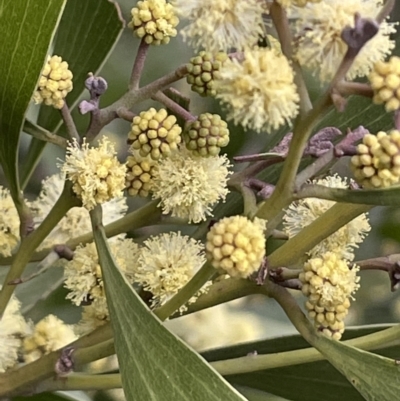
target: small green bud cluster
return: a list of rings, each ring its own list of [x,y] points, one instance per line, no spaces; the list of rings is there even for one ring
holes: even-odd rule
[[[68,93],[72,91],[73,87],[72,80],[73,76],[72,72],[68,69],[68,63],[62,60],[62,58],[58,56],[49,56],[46,64],[43,69],[37,88],[33,95],[33,99],[35,103],[39,104],[43,102],[45,105],[52,106],[57,109],[61,109],[66,104],[64,100]]]
[[[138,150],[140,156],[145,157],[148,155],[154,160],[158,160],[162,156],[166,156],[178,148],[178,145],[181,141],[181,132],[182,130],[176,122],[176,117],[168,114],[164,108],[157,111],[152,107],[147,111],[141,112],[139,116],[135,116],[131,125],[131,130],[128,136],[128,144],[131,144],[131,150]]]
[[[152,180],[154,172],[155,161],[148,156],[144,158],[137,154],[135,151],[134,154],[128,156],[126,166],[127,166],[126,183],[126,187],[129,195],[134,196],[138,195],[142,197],[146,197],[148,196],[152,186]]]
[[[362,143],[357,146],[357,155],[353,156],[351,160],[351,166],[356,180],[365,188],[384,188],[398,183],[400,178],[400,132],[395,129],[388,133],[381,131],[376,135],[368,134],[364,136]]]
[[[344,321],[350,306],[350,299],[352,295],[359,287],[358,282],[360,278],[355,275],[359,268],[354,266],[350,269],[346,261],[342,259],[334,252],[326,252],[320,257],[309,259],[304,266],[304,270],[299,277],[302,283],[302,292],[308,299],[305,304],[309,317],[314,320],[314,323],[317,329],[324,334],[337,340],[341,338],[345,328]]]
[[[400,107],[400,57],[392,56],[387,62],[379,61],[373,65],[373,69],[369,76],[369,80],[374,93],[373,102],[376,104],[384,104],[387,112],[398,110]]]
[[[197,120],[188,122],[185,130],[183,136],[187,149],[195,155],[205,157],[218,155],[222,147],[225,147],[229,142],[229,131],[226,122],[217,114],[204,113],[200,115]]]
[[[174,28],[178,25],[179,21],[178,17],[175,15],[173,6],[164,0],[145,0],[137,2],[137,7],[132,8],[131,12],[132,18],[128,25],[139,38],[143,39],[145,43],[155,45],[168,44],[170,40],[170,37],[175,37],[178,31]]]
[[[245,278],[259,269],[265,254],[265,244],[266,240],[264,234],[266,221],[256,218],[252,221],[243,216],[230,216],[222,219],[212,226],[207,235],[206,248],[207,258],[216,269],[221,269],[233,277],[240,277]]]
[[[223,52],[213,54],[209,52],[201,51],[197,56],[190,59],[190,63],[187,66],[188,73],[187,78],[187,82],[191,85],[191,89],[202,96],[210,96],[215,97],[216,95],[215,83],[214,81],[220,77],[219,72],[221,67],[228,58],[227,54]]]

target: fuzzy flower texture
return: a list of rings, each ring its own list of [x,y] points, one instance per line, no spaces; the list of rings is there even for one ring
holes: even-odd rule
[[[1,212],[0,219],[0,255],[7,257],[11,255],[13,250],[19,242],[20,237],[19,234],[19,229],[20,223],[18,213],[16,209],[9,190],[0,186],[0,208]]]
[[[192,155],[184,149],[173,153],[169,157],[161,159],[155,167],[152,190],[154,200],[155,199],[161,198],[159,205],[165,214],[172,213],[172,215],[180,218],[187,219],[191,222],[197,223],[212,215],[212,208],[220,199],[224,200],[228,192],[226,185],[230,173],[228,169],[230,165],[226,156],[212,156],[205,158]]]
[[[357,12],[364,18],[375,19],[383,4],[383,0],[325,0],[317,3],[310,2],[303,7],[295,9],[295,13],[298,18],[295,27],[295,37],[299,38],[296,43],[295,56],[301,65],[309,68],[317,73],[321,81],[329,81],[334,75],[347,50],[347,46],[341,37],[342,30],[347,26],[354,27],[354,16]],[[395,32],[395,24],[384,21],[380,24],[378,33],[365,44],[355,59],[346,77],[350,80],[367,75],[377,61],[384,60],[390,54],[394,47],[394,41],[390,39],[390,34]]]
[[[362,214],[350,222],[322,241],[307,253],[310,257],[316,257],[328,251],[335,252],[343,258],[350,261],[354,259],[354,250],[363,240],[370,230],[370,226],[366,214]],[[291,238],[298,234],[302,229],[310,224],[323,214],[335,204],[335,202],[314,198],[307,198],[292,203],[286,211],[283,221],[285,233]],[[336,175],[313,181],[312,183],[333,188],[349,188],[346,180]]]
[[[254,129],[258,132],[265,130],[269,132],[278,128],[297,116],[299,97],[294,80],[294,74],[289,62],[285,56],[272,49],[264,48],[244,51],[244,60],[240,62],[236,59],[226,61],[220,69],[220,78],[216,80],[215,85],[218,99],[225,105],[228,111],[228,119],[233,120],[235,124],[239,123],[246,128]]]
[[[75,139],[67,148],[67,154],[65,162],[61,167],[62,171],[73,184],[73,190],[78,197],[82,200],[83,206],[89,210],[93,209],[97,204],[101,204],[108,201],[113,198],[122,196],[125,185],[126,166],[118,161],[115,155],[116,153],[114,146],[105,136],[99,143],[99,148],[90,148],[88,144],[84,141],[81,147]]]
[[[263,2],[258,0],[209,0],[197,1],[175,0],[174,3],[178,14],[190,21],[189,24],[181,30],[182,37],[194,48],[198,49],[202,48],[210,52],[227,51],[233,48],[239,50],[256,45],[259,38],[263,33],[263,27],[262,14],[265,10]]]

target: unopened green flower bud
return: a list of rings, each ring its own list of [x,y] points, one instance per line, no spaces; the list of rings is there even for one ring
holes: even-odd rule
[[[217,114],[204,113],[199,116],[197,120],[188,122],[183,135],[186,146],[187,149],[197,156],[207,157],[208,156],[214,156],[218,155],[222,147],[225,147],[229,142],[229,131],[226,122]]]
[[[202,96],[215,96],[216,93],[214,81],[219,78],[219,71],[224,62],[228,59],[227,53],[221,52],[214,54],[202,51],[197,56],[190,59],[190,62],[187,66],[188,73],[187,78],[187,82],[191,85],[191,89]]]

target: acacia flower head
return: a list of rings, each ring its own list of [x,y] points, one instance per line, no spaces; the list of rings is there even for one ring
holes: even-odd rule
[[[155,166],[158,163],[149,156],[148,154],[145,158],[141,156],[138,151],[134,150],[131,155],[127,156],[126,166],[127,164],[126,185],[127,191],[130,196],[134,196],[138,195],[142,197],[147,197],[152,189],[154,172]]]
[[[353,260],[354,256],[354,250],[363,240],[370,230],[370,226],[366,214],[361,214],[321,242],[308,252],[308,256],[316,257],[328,251],[331,251],[336,253],[346,260]],[[303,228],[307,226],[323,214],[335,204],[335,202],[316,198],[307,198],[293,202],[287,209],[283,218],[284,232],[291,238],[298,234]],[[326,178],[312,181],[313,184],[322,185],[334,188],[348,188],[347,180],[335,175]]]
[[[350,304],[350,300],[359,287],[359,282],[360,278],[356,275],[359,269],[356,265],[349,269],[347,261],[343,260],[339,255],[333,252],[327,252],[318,257],[312,258],[307,261],[304,266],[304,270],[299,277],[303,284],[302,291],[308,298],[306,305],[309,317],[313,319],[315,324],[319,331],[335,339],[339,340],[344,330],[344,325],[343,321],[348,311]]]
[[[0,373],[17,364],[19,354],[22,344],[22,339],[27,333],[29,328],[20,311],[20,303],[15,296],[12,296],[0,321]]]
[[[131,144],[130,152],[137,150],[142,157],[149,155],[152,159],[157,160],[163,156],[167,156],[173,151],[177,149],[178,145],[181,141],[181,134],[182,130],[180,126],[176,124],[177,120],[175,116],[171,115],[164,109],[157,110],[151,107],[149,110],[141,112],[139,116],[134,116],[131,126],[131,130],[128,135],[128,143]]]
[[[154,45],[167,44],[169,43],[171,37],[175,37],[177,34],[177,30],[175,29],[179,22],[179,20],[174,12],[173,6],[164,0],[144,0],[142,1],[138,1],[136,7],[132,8],[131,12],[132,18],[128,25],[139,38],[143,38],[145,43]]]
[[[27,364],[39,358],[43,355],[59,349],[75,340],[76,336],[72,326],[66,324],[56,316],[50,314],[41,320],[32,328],[32,332],[23,340],[23,352],[24,360]]]
[[[103,325],[109,321],[109,314],[108,310],[107,301],[105,297],[103,297],[94,299],[89,305],[82,305],[82,313],[81,320],[75,325],[74,330],[77,335],[82,335],[86,334]]]
[[[354,17],[357,12],[364,18],[374,19],[379,13],[383,2],[379,0],[326,0],[316,3],[308,3],[305,7],[296,9],[299,17],[295,27],[297,40],[296,57],[300,64],[316,71],[322,81],[327,81],[333,77],[337,70],[341,61],[347,50],[347,45],[341,37],[342,30],[348,26],[354,27]],[[380,25],[378,33],[365,44],[355,59],[346,76],[349,80],[367,75],[371,71],[373,64],[389,55],[394,47],[394,41],[390,39],[389,35],[395,32],[394,24],[383,21]]]
[[[221,269],[233,277],[240,277],[245,278],[259,269],[265,254],[265,244],[266,240],[264,234],[266,221],[258,218],[256,218],[252,221],[243,216],[232,216],[221,219],[213,225],[207,235],[206,249],[208,258],[216,269]]]
[[[20,222],[17,210],[13,201],[9,190],[1,186],[0,187],[0,254],[5,257],[10,256],[13,250],[19,242],[20,238],[19,232]]]
[[[159,205],[165,214],[170,213],[174,216],[185,219],[187,219],[191,222],[197,223],[212,215],[212,208],[219,200],[225,200],[226,195],[228,194],[227,183],[230,173],[228,168],[230,167],[229,161],[225,155],[221,156],[211,156],[207,158],[191,155],[185,148],[172,154],[167,158],[161,159],[155,167],[153,181],[152,193],[153,199],[161,199]]]
[[[189,20],[189,24],[181,30],[182,37],[194,48],[198,49],[202,48],[209,52],[227,51],[231,48],[242,50],[247,47],[255,45],[260,37],[263,33],[263,28],[262,13],[266,11],[263,2],[256,0],[221,0],[217,1],[211,0],[175,0],[174,4],[179,15]]]
[[[400,109],[400,57],[392,56],[387,62],[379,61],[373,65],[373,69],[368,78],[371,84],[371,86],[374,92],[373,102],[376,104],[384,104],[387,112],[394,111]]]
[[[65,98],[69,92],[73,89],[72,77],[73,77],[72,73],[68,68],[68,63],[58,56],[54,55],[55,56],[49,56],[40,76],[37,88],[33,95],[33,99],[35,103],[39,104],[43,102],[45,105],[52,106],[57,109],[61,109],[65,103]]]
[[[228,113],[227,117],[236,124],[240,123],[243,127],[253,129],[259,132],[263,130],[270,131],[275,130],[297,116],[299,97],[294,80],[294,73],[286,57],[272,49],[265,48],[250,49],[244,50],[244,59],[240,61],[234,59],[226,61],[220,70],[220,79],[216,80],[217,97],[227,107]]]
[[[89,210],[93,209],[96,205],[104,203],[115,197],[121,197],[125,188],[125,180],[126,168],[125,164],[121,164],[116,157],[116,152],[113,144],[105,137],[103,137],[97,148],[89,147],[85,140],[81,146],[75,140],[68,145],[65,163],[61,165],[61,171],[66,174],[66,178],[73,183],[73,190],[78,197],[82,200],[83,206]]]
[[[400,132],[397,130],[393,130],[388,133],[381,131],[376,135],[368,134],[363,137],[363,141],[357,147],[357,154],[351,158],[351,165],[355,178],[360,184],[366,188],[384,188],[398,183],[400,179]]]
[[[94,243],[89,243],[84,246],[80,246],[75,250],[73,259],[66,263],[64,273],[65,281],[64,286],[71,291],[67,296],[67,299],[71,299],[74,304],[79,305],[87,303],[92,303],[97,299],[105,299],[105,292],[103,278],[96,247]],[[110,249],[116,263],[121,271],[131,283],[133,281],[134,269],[134,265],[137,258],[139,249],[138,245],[130,239],[117,239],[109,241]]]
[[[38,250],[52,247],[58,244],[64,244],[72,238],[82,235],[91,231],[92,227],[89,213],[87,209],[83,207],[72,207],[41,244]],[[61,194],[64,186],[65,179],[62,174],[55,174],[42,181],[42,189],[37,199],[31,202],[30,206],[33,213],[35,228],[38,227],[49,213]],[[102,205],[103,211],[103,223],[106,225],[124,216],[128,208],[125,197],[114,198]]]
[[[146,240],[140,250],[140,254],[137,262],[135,274],[135,281],[152,294],[152,298],[151,303],[153,307],[162,305],[166,302],[174,295],[189,281],[205,262],[204,247],[200,242],[186,236],[182,236],[180,232],[173,232],[169,233],[164,233]],[[200,294],[196,294],[188,303],[194,302]]]

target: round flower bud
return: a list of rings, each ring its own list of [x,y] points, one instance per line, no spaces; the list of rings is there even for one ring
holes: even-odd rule
[[[139,116],[135,116],[131,125],[131,130],[128,136],[128,144],[131,144],[131,151],[138,150],[141,157],[146,157],[148,154],[153,160],[157,160],[162,156],[166,156],[178,148],[178,145],[181,141],[181,128],[176,123],[176,117],[168,114],[164,108],[157,111],[152,107],[147,111],[141,112]]]
[[[346,261],[340,258],[340,256],[333,252],[326,252],[320,257],[309,259],[304,265],[304,269],[299,278],[303,285],[302,290],[303,294],[308,298],[305,304],[309,317],[314,320],[315,327],[322,333],[335,339],[339,340],[344,330],[344,319],[348,312],[350,305],[350,299],[353,299],[352,295],[359,287],[359,278],[356,274],[359,270],[358,266],[349,267]]]
[[[202,96],[216,96],[215,84],[214,81],[219,78],[219,71],[224,62],[229,58],[225,52],[220,52],[213,54],[202,50],[197,56],[190,59],[190,63],[187,66],[188,73],[187,78],[187,82],[191,85],[191,89]]]
[[[164,0],[145,0],[137,2],[137,7],[132,8],[131,12],[132,18],[128,25],[139,38],[143,39],[145,43],[155,45],[168,44],[170,40],[170,37],[175,37],[178,31],[174,28],[178,25],[179,21],[178,17],[175,15],[173,6]]]
[[[49,56],[47,62],[42,71],[37,88],[33,95],[33,99],[36,104],[44,103],[45,105],[52,106],[57,109],[61,109],[66,104],[64,100],[68,93],[72,91],[73,87],[72,80],[73,76],[72,72],[68,69],[68,63],[62,60],[62,58],[58,56]]]
[[[387,62],[379,61],[373,65],[373,69],[369,76],[369,80],[374,93],[373,102],[376,104],[384,104],[387,112],[398,110],[400,107],[400,57],[392,56]]]
[[[252,221],[243,216],[230,216],[222,219],[212,226],[207,235],[206,247],[207,257],[215,268],[225,270],[231,277],[240,277],[245,278],[259,269],[265,254],[265,239],[264,232],[266,223],[265,220],[256,218]]]
[[[199,116],[197,120],[188,122],[183,135],[186,146],[187,149],[197,156],[207,157],[208,156],[214,156],[218,155],[222,147],[225,147],[229,142],[229,131],[226,122],[217,114],[204,113]]]
[[[134,152],[134,154],[128,156],[126,164],[127,168],[126,179],[126,187],[129,195],[134,196],[138,195],[142,197],[147,197],[151,188],[153,184],[153,180],[154,172],[155,161],[148,156],[144,158],[139,155],[138,152]]]
[[[364,136],[362,143],[357,146],[357,154],[351,158],[351,166],[356,180],[365,188],[384,188],[398,183],[400,178],[400,132],[396,129],[388,133],[381,131],[376,135],[368,134]]]

